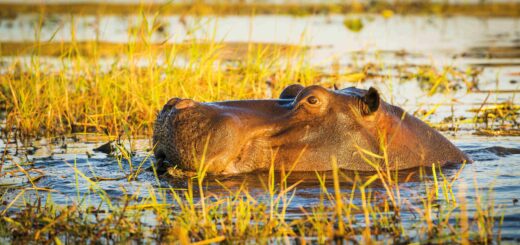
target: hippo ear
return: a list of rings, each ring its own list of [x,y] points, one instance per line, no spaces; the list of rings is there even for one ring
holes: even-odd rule
[[[294,99],[300,92],[300,91],[304,89],[304,88],[302,85],[298,84],[294,84],[287,86],[282,92],[279,97],[281,99]]]
[[[379,93],[375,88],[371,87],[370,87],[366,94],[362,97],[362,101],[364,102],[365,106],[362,110],[365,115],[369,115],[376,111],[379,107],[380,103],[380,98]]]

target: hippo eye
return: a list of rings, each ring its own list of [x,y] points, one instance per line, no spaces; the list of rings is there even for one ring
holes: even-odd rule
[[[319,99],[318,98],[314,96],[311,96],[307,98],[307,102],[310,104],[314,105],[318,103],[319,101]]]

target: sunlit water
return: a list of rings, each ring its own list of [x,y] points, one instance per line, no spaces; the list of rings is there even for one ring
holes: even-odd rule
[[[229,41],[246,41],[302,44],[321,47],[311,50],[308,63],[323,67],[324,71],[335,61],[345,68],[356,62],[352,57],[354,52],[364,51],[365,55],[358,63],[374,62],[388,65],[387,74],[394,72],[390,66],[397,64],[430,65],[441,68],[447,65],[452,65],[463,71],[469,68],[483,69],[478,78],[480,90],[518,90],[520,85],[520,20],[511,18],[437,17],[404,17],[398,16],[388,19],[377,16],[361,16],[365,27],[358,33],[351,32],[343,26],[343,16],[325,16],[298,18],[286,16],[220,17],[187,18],[188,26],[201,26],[190,36],[178,16],[160,17],[166,25],[165,32],[153,34],[152,40],[157,41],[181,42],[191,38],[205,39],[213,35],[216,40]],[[463,168],[455,190],[464,187],[470,211],[474,211],[475,190],[477,186],[481,195],[487,199],[487,191],[492,188],[492,196],[498,209],[497,220],[503,213],[502,238],[520,241],[520,204],[514,204],[513,200],[520,198],[520,153],[520,139],[515,137],[485,137],[472,135],[473,130],[469,127],[461,132],[449,132],[445,134],[476,162]],[[75,174],[73,165],[88,177],[117,178],[129,173],[129,163],[125,161],[120,165],[115,158],[92,150],[104,142],[102,138],[80,137],[79,143],[69,138],[54,144],[50,139],[34,140],[28,153],[22,149],[17,154],[13,143],[6,150],[13,157],[4,168],[8,168],[12,162],[33,161],[34,167],[44,172],[44,177],[37,182],[37,186],[50,188],[58,192],[52,193],[53,201],[60,204],[68,204],[84,197],[94,206],[100,201],[99,196],[93,193],[87,182]],[[487,92],[468,93],[465,89],[428,96],[417,82],[401,82],[397,79],[381,80],[376,79],[360,84],[343,83],[343,86],[356,86],[366,88],[370,85],[378,87],[386,100],[398,105],[411,112],[441,104],[436,113],[425,119],[439,121],[450,115],[471,117],[470,108],[478,108],[487,96]],[[104,16],[99,19],[92,16],[74,18],[77,40],[92,40],[97,34],[100,41],[128,42],[128,29],[140,21],[138,16]],[[124,179],[100,181],[99,186],[115,199],[122,196],[124,192],[133,193],[138,192],[143,198],[148,196],[147,187],[170,186],[182,188],[186,186],[186,181],[163,179],[157,182],[152,171],[142,171],[135,182]],[[12,19],[0,20],[0,42],[11,41],[35,41],[34,28],[38,15],[22,15]],[[315,179],[309,178],[298,186],[295,197],[289,205],[289,219],[301,216],[300,207],[308,208],[319,202],[320,187]],[[47,19],[40,36],[41,40],[70,41],[70,16],[55,15]],[[245,175],[220,180],[230,188],[237,187],[244,181],[248,181],[249,192],[259,197],[265,196],[265,190],[258,176]],[[134,170],[149,154],[150,143],[147,138],[135,142],[135,155],[132,159]],[[518,96],[513,92],[491,93],[488,103],[511,101],[518,103]],[[26,185],[26,178],[4,177],[0,182],[4,184]],[[420,181],[402,184],[404,196],[413,194]],[[207,191],[223,195],[227,192],[215,182],[209,181]],[[9,72],[7,68],[12,61],[24,57],[1,57],[4,62],[3,72]],[[455,166],[444,170],[447,177],[453,176],[460,166]],[[144,162],[143,169],[147,169],[153,161],[153,157]],[[46,58],[50,64],[60,64],[54,58]],[[4,151],[6,142],[2,139],[0,149]],[[408,54],[403,56],[395,55],[403,51]],[[342,186],[348,191],[350,186]]]

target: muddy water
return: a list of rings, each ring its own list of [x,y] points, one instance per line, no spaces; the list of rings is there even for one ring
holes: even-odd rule
[[[284,16],[275,16],[200,18],[160,17],[165,27],[163,31],[153,34],[152,39],[157,42],[180,42],[195,38],[204,39],[210,37],[227,42],[246,41],[302,44],[318,47],[310,51],[308,58],[309,63],[323,68],[324,73],[330,72],[331,64],[339,65],[341,71],[347,73],[358,65],[373,63],[383,66],[378,72],[388,77],[369,79],[363,83],[343,82],[343,86],[356,86],[366,88],[371,85],[378,87],[386,100],[398,105],[411,112],[430,109],[439,106],[436,112],[424,119],[437,123],[451,115],[469,117],[475,116],[468,109],[479,108],[488,95],[487,103],[498,103],[508,101],[518,104],[516,93],[520,85],[520,20],[507,18],[439,17],[404,17],[398,16],[388,19],[377,16],[352,16],[348,18],[361,18],[364,26],[360,32],[352,32],[343,26],[344,16],[326,16],[299,18]],[[43,177],[37,181],[37,185],[57,190],[51,194],[55,203],[66,204],[77,201],[79,197],[86,197],[89,204],[94,206],[101,201],[86,181],[76,175],[73,166],[89,177],[115,178],[98,182],[99,186],[115,200],[128,193],[137,193],[144,198],[148,196],[147,187],[170,186],[184,188],[187,182],[161,179],[158,183],[151,171],[142,171],[135,182],[119,179],[130,172],[130,163],[124,159],[121,163],[114,157],[94,152],[94,148],[104,143],[106,138],[83,136],[76,140],[68,138],[54,142],[50,139],[32,141],[29,148],[17,150],[13,143],[8,144],[7,151],[11,157],[3,171],[9,170],[13,162],[34,162],[33,167],[41,171]],[[463,195],[467,198],[470,211],[475,211],[475,187],[485,198],[489,189],[493,188],[492,197],[498,210],[497,219],[503,214],[502,238],[520,241],[520,204],[512,202],[520,196],[520,137],[493,137],[475,136],[472,125],[465,125],[462,131],[444,133],[475,160],[474,164],[466,166],[461,173],[456,195]],[[139,22],[139,17],[105,16],[98,18],[93,16],[75,17],[73,23],[69,16],[58,15],[46,17],[39,39],[53,42],[70,41],[71,25],[76,27],[76,40],[98,40],[114,42],[129,42],[128,31]],[[430,96],[417,79],[404,79],[394,76],[397,72],[396,65],[409,65],[412,73],[420,64],[436,67],[441,73],[444,66],[451,66],[460,71],[478,70],[476,77],[479,86],[469,93],[465,84],[457,90],[446,93],[435,93]],[[0,20],[0,42],[35,42],[34,27],[39,19],[37,15],[24,15],[11,19]],[[320,187],[315,179],[307,177],[297,190],[294,198],[289,206],[289,219],[300,216],[300,207],[309,207],[319,202]],[[266,192],[260,180],[264,175],[244,175],[220,180],[229,188],[238,187],[244,181],[248,181],[250,192],[260,197]],[[148,158],[150,145],[148,138],[134,141],[135,156],[131,158],[134,170],[144,160],[143,170],[148,168],[154,159]],[[413,196],[422,183],[418,180],[402,184],[404,196]],[[0,180],[1,185],[27,185],[25,177],[6,177]],[[9,63],[25,57],[0,57],[3,67],[1,72],[8,72]],[[227,192],[214,182],[209,181],[208,191],[223,195]],[[60,70],[60,62],[56,58],[48,57],[43,60]],[[460,166],[445,169],[445,174],[449,177],[454,175]],[[0,149],[4,150],[7,143],[2,139]],[[4,197],[8,200],[14,196],[14,192]]]

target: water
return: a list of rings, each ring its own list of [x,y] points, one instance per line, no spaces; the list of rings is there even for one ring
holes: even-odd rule
[[[383,66],[377,72],[389,77],[369,79],[362,83],[343,82],[341,86],[356,86],[366,88],[371,85],[378,87],[386,100],[402,107],[411,113],[439,106],[435,113],[424,118],[431,122],[439,122],[451,115],[471,118],[475,115],[469,109],[479,108],[489,93],[488,104],[510,101],[518,105],[516,93],[520,88],[520,20],[513,18],[398,16],[388,19],[378,16],[359,15],[354,17],[363,19],[364,27],[359,33],[351,32],[343,26],[344,16],[320,16],[300,18],[285,16],[225,17],[188,17],[185,25],[179,16],[161,16],[161,22],[166,23],[164,32],[153,34],[152,41],[182,42],[193,38],[204,39],[210,36],[225,42],[261,42],[310,45],[315,48],[310,51],[308,62],[323,69],[323,73],[330,73],[331,64],[337,64],[343,72],[361,64],[373,63]],[[120,179],[130,172],[130,164],[124,159],[121,163],[114,157],[92,150],[107,141],[104,137],[87,136],[34,140],[17,152],[14,143],[2,138],[0,149],[6,149],[11,157],[2,171],[10,170],[13,162],[33,162],[33,177],[38,176],[38,171],[43,177],[36,182],[37,186],[56,190],[51,193],[54,202],[66,205],[78,200],[78,196],[87,198],[90,204],[94,206],[100,202],[99,195],[93,192],[88,182],[77,176],[74,166],[88,177],[115,178],[98,182],[99,187],[115,199],[134,193],[145,199],[148,195],[147,187],[172,186],[185,189],[186,181],[163,178],[158,183],[152,171],[143,170],[134,182]],[[458,196],[462,187],[471,212],[475,212],[476,186],[483,197],[492,188],[492,196],[498,209],[497,218],[503,214],[502,239],[520,241],[520,205],[512,201],[520,197],[520,143],[519,137],[500,137],[474,136],[473,125],[463,125],[460,131],[449,131],[444,134],[476,161],[462,170],[455,189]],[[127,30],[139,22],[139,16],[103,16],[99,18],[92,16],[75,17],[73,23],[70,16],[55,15],[47,17],[39,38],[56,42],[71,40],[70,31],[71,24],[76,27],[76,40],[91,40],[96,37],[102,41],[125,43],[129,41]],[[478,71],[475,77],[479,87],[469,92],[465,85],[453,92],[428,95],[428,89],[423,89],[417,79],[402,79],[395,76],[397,67],[407,65],[411,73],[423,64],[442,70],[444,66],[451,66],[464,73],[470,69]],[[0,21],[0,42],[35,42],[34,27],[40,17],[28,14]],[[299,207],[308,208],[319,202],[320,187],[316,179],[306,176],[305,181],[298,186],[295,196],[288,208],[289,218],[296,218],[302,215]],[[265,174],[220,178],[221,182],[229,188],[237,188],[246,180],[250,192],[259,197],[265,194],[265,188],[258,179],[265,178]],[[144,160],[143,169],[149,168],[154,157],[148,158],[151,146],[150,139],[144,138],[133,141],[134,155],[131,159],[134,170]],[[5,177],[0,180],[1,185],[27,186],[26,176]],[[414,180],[402,184],[404,196],[415,194],[422,182]],[[226,195],[225,189],[210,179],[207,192]],[[10,72],[7,68],[14,60],[28,58],[2,56],[0,60],[4,65],[2,72]],[[461,166],[455,166],[444,170],[447,177],[453,177]],[[60,62],[52,57],[44,57],[43,61],[60,68]],[[12,191],[3,198],[9,201],[16,195],[16,191]],[[187,28],[199,25],[195,32],[188,34]],[[341,187],[348,191],[349,186],[345,184]]]
[[[498,208],[497,219],[503,214],[504,220],[502,227],[502,238],[508,240],[513,239],[519,241],[520,237],[518,233],[520,214],[520,205],[514,204],[512,200],[520,198],[520,171],[520,143],[516,137],[480,137],[467,134],[462,134],[455,137],[449,137],[457,146],[470,155],[475,162],[464,167],[454,188],[457,192],[461,186],[465,186],[465,199],[470,200],[476,200],[475,190],[478,186],[481,198],[494,198],[494,205]],[[86,199],[85,205],[96,207],[101,200],[99,194],[95,193],[88,182],[75,174],[73,166],[90,178],[113,178],[124,177],[129,171],[129,165],[127,161],[123,161],[121,169],[116,158],[108,156],[103,153],[96,153],[92,150],[102,144],[98,141],[83,136],[79,142],[69,139],[57,144],[50,144],[44,140],[33,142],[33,146],[39,148],[33,154],[28,156],[29,161],[33,162],[33,168],[41,171],[45,176],[37,182],[37,186],[52,189],[56,191],[51,193],[53,201],[58,204],[69,205],[82,198]],[[115,200],[121,199],[126,194],[137,194],[139,199],[149,198],[148,187],[171,186],[175,188],[186,188],[187,181],[183,180],[163,178],[157,182],[152,171],[144,170],[135,181],[129,181],[125,179],[100,181],[96,184]],[[293,199],[287,208],[288,219],[296,219],[301,215],[301,208],[309,208],[319,203],[321,190],[318,180],[314,177],[314,173],[304,174],[297,174],[290,178],[289,183],[294,183],[299,180],[304,179],[298,186]],[[265,198],[266,193],[267,173],[217,178],[222,184],[218,184],[212,179],[208,180],[206,192],[225,196],[229,193],[227,189],[236,190],[246,181],[249,191],[257,198]],[[146,158],[149,144],[147,139],[135,140],[136,156],[132,158],[134,168]],[[402,196],[411,198],[414,194],[419,196],[421,181],[412,179],[412,181],[401,184]],[[13,178],[4,177],[1,184],[10,183],[23,186],[28,184],[25,177]],[[454,166],[443,170],[448,178],[454,176],[461,166]],[[469,201],[468,210],[473,213],[476,209],[475,204]],[[347,183],[342,183],[342,189],[347,192],[352,187]],[[144,162],[143,169],[150,167],[153,159]],[[5,200],[12,198],[17,192],[12,192]],[[330,182],[328,186],[329,192],[333,192],[333,188]],[[491,187],[493,191],[490,197],[487,194]],[[374,190],[383,191],[380,186]],[[496,150],[499,146],[507,149]],[[68,145],[65,149],[62,144]],[[355,203],[360,203],[356,198]]]

